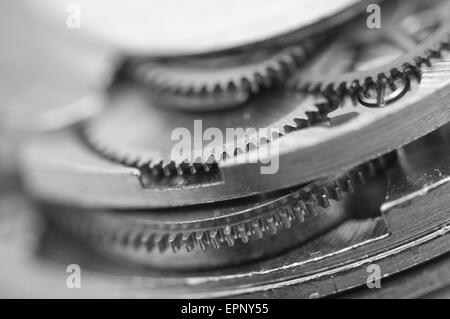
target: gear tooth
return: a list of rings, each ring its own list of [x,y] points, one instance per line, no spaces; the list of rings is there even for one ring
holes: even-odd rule
[[[325,193],[324,193],[320,195],[321,205],[324,208],[328,208],[330,207],[330,203],[328,197],[327,193],[326,195],[326,190],[325,188]]]
[[[131,247],[136,250],[136,249],[140,248],[141,244],[141,232],[136,230],[132,232],[131,231],[129,238],[129,243],[130,247]]]
[[[207,237],[208,232],[198,231],[200,232],[197,232],[195,237],[197,245],[198,245],[200,249],[204,251],[208,247],[209,243],[208,235]]]
[[[281,218],[280,211],[277,210],[272,213],[272,215],[274,219],[275,224],[277,227],[282,224],[282,220]]]
[[[237,230],[239,237],[241,239],[243,243],[247,243],[249,240],[248,234],[247,232],[246,225],[244,224],[240,224],[237,226]]]
[[[295,215],[295,211],[293,206],[290,205],[292,204],[287,204],[289,205],[285,207],[285,211],[290,222],[294,221],[296,217]]]
[[[347,87],[347,84],[345,82],[341,82],[338,86],[338,87],[336,91],[336,92],[339,96],[343,96],[347,95],[348,91],[349,91]]]
[[[163,235],[157,241],[158,248],[160,253],[163,253],[168,248],[169,244],[169,235],[167,234]]]
[[[262,222],[258,219],[251,221],[251,225],[253,232],[257,237],[258,239],[262,239],[263,237],[263,231],[261,223]]]
[[[246,222],[245,223],[245,229],[247,236],[252,236],[254,234],[252,226],[250,222],[248,221]]]
[[[283,134],[281,132],[273,130],[271,133],[271,136],[272,140],[275,140],[283,136]]]
[[[299,200],[296,205],[294,211],[299,222],[304,222],[306,213],[308,212],[308,210],[304,201],[303,200]]]
[[[362,171],[358,171],[357,174],[357,178],[360,184],[364,185],[365,183],[366,185],[366,179],[363,172]]]
[[[262,75],[258,73],[257,73],[255,74],[254,75],[254,82],[256,83],[255,90],[254,92],[256,93],[259,89],[259,87],[266,87],[266,82]]]
[[[286,208],[281,212],[279,214],[281,221],[281,222],[286,229],[292,228],[291,227],[291,219],[289,218],[289,214],[288,209],[290,209],[291,208]]]
[[[284,125],[283,128],[283,130],[286,134],[296,130],[298,129],[294,126],[288,125]]]
[[[371,178],[375,176],[377,170],[373,161],[371,161],[367,163],[367,167],[369,172],[369,177],[371,177]]]
[[[390,71],[390,75],[389,78],[396,79],[402,78],[403,77],[403,73],[401,72],[396,68],[392,68]]]
[[[218,95],[222,94],[224,91],[224,90],[221,85],[221,83],[217,83],[215,84],[211,84],[211,87],[209,89],[205,89],[204,93],[206,96],[207,92],[211,94]]]
[[[340,200],[339,201],[343,199],[343,194],[342,196],[341,187],[340,189],[339,185],[337,185],[334,187],[335,195],[336,200]]]
[[[237,225],[233,225],[232,227],[231,225],[231,235],[234,240],[240,239],[239,238],[239,234],[238,230]]]
[[[226,90],[222,90],[223,93],[223,91],[231,93],[231,95],[236,94],[237,90],[238,92],[238,89],[237,85],[232,81],[230,81],[227,83]]]
[[[427,67],[431,67],[431,63],[430,60],[423,57],[418,56],[414,58],[414,63],[415,63],[417,67],[422,67],[422,65],[426,65]]]
[[[313,193],[311,194],[310,195],[310,201],[313,201],[316,205],[320,205],[320,201],[319,196],[317,193]]]
[[[275,234],[277,233],[277,229],[273,215],[269,215],[263,219],[265,228],[270,232],[270,233]]]
[[[210,236],[210,232],[206,231],[205,230],[203,237],[202,236],[202,241],[205,247],[206,248],[210,247],[212,243],[211,240]]]
[[[155,177],[159,177],[163,175],[164,175],[163,168],[162,170],[162,165],[160,164],[158,165],[156,165],[152,168],[151,169],[152,175]]]
[[[177,174],[181,176],[184,175],[183,165],[181,164],[177,166],[176,167]]]
[[[388,164],[385,157],[382,156],[378,158],[377,157],[376,161],[381,169],[387,168]]]
[[[195,233],[191,233],[187,238],[184,243],[187,252],[191,252],[195,247],[196,240],[195,237]]]
[[[246,78],[242,78],[240,82],[240,86],[244,89],[249,91],[253,93],[257,90],[257,89],[253,87],[249,80]]]
[[[450,37],[448,37],[448,39],[443,42],[440,43],[440,46],[439,51],[450,51]]]
[[[181,239],[182,234],[170,234],[168,240],[169,244],[171,247],[173,252],[175,253],[181,249],[182,242]]]
[[[290,56],[285,58],[280,61],[279,62],[280,71],[281,75],[281,80],[283,81],[288,77],[295,73],[295,72],[297,69],[297,65],[294,58]]]
[[[217,229],[214,229],[209,231],[209,237],[212,245],[215,249],[219,249],[221,246],[221,242],[219,233]]]
[[[166,177],[168,177],[172,175],[175,168],[175,166],[173,162],[171,162],[166,164],[162,167],[163,173]]]
[[[354,193],[355,191],[354,185],[353,184],[352,179],[350,175],[349,174],[346,180],[345,179],[345,183],[346,191],[349,193]]]
[[[297,129],[303,129],[311,126],[311,124],[308,120],[300,118],[294,118],[294,122],[296,123]]]
[[[266,86],[269,87],[273,86],[275,82],[276,83],[280,83],[284,81],[282,72],[279,72],[282,70],[276,70],[280,68],[280,65],[275,65],[273,66],[269,66],[266,71],[267,72],[267,76],[265,77],[266,81]]]
[[[217,235],[219,240],[221,244],[225,243],[226,240],[225,239],[224,229],[222,228],[218,228],[217,231]]]
[[[163,238],[165,234],[157,232],[154,235],[153,233],[154,239],[154,240],[156,243],[160,242]]]
[[[189,167],[191,174],[196,174],[197,172],[197,168],[195,164],[191,164]]]
[[[269,139],[265,138],[267,137],[262,137],[259,141],[259,145],[265,145],[269,143],[270,142]]]
[[[316,216],[319,212],[317,203],[316,199],[311,199],[313,200],[309,200],[305,202],[307,209],[307,210],[310,216]]]
[[[326,96],[330,94],[334,94],[335,91],[334,86],[336,84],[332,83],[328,83],[323,85],[322,86],[321,90],[322,94]]]
[[[156,246],[156,235],[154,234],[146,234],[142,239],[145,247],[148,252],[152,251]]]
[[[319,83],[315,84],[315,85],[311,87],[311,93],[315,95],[319,95],[322,91],[322,87],[327,84],[322,83]]]
[[[228,245],[230,247],[234,245],[234,240],[232,235],[232,231],[231,227],[227,225],[223,228],[219,229],[219,233],[221,238],[222,238],[222,242],[225,241]]]
[[[430,58],[434,58],[441,59],[442,57],[442,53],[440,49],[438,48],[434,49],[432,49],[428,50],[427,54],[429,57]]]
[[[333,184],[326,186],[324,189],[327,197],[329,201],[330,199],[335,201],[339,201],[339,194],[337,194],[336,189],[336,185],[335,183],[331,183]]]
[[[144,248],[146,251],[148,248],[148,246],[147,246],[150,239],[150,235],[143,231],[140,234],[137,238],[136,236],[135,245],[135,249],[140,249]]]

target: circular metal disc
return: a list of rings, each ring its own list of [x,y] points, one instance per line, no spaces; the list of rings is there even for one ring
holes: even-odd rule
[[[298,1],[294,0],[284,1],[282,5],[276,0],[260,1],[256,0],[240,1],[209,1],[205,0],[177,1],[137,1],[129,2],[105,0],[92,1],[80,0],[76,2],[81,10],[81,32],[86,32],[127,52],[149,54],[149,53],[169,55],[219,50],[261,41],[290,32],[311,27],[317,32],[318,24],[332,26],[348,19],[365,7],[357,0],[343,0],[339,1],[319,0]],[[63,26],[68,15],[67,10],[72,1],[68,0],[60,1],[44,0],[39,2],[24,0],[33,10],[39,11],[45,19],[49,18]],[[305,30],[305,35],[311,30]]]

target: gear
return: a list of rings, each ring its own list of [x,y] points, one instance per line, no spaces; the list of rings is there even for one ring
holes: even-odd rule
[[[448,123],[450,115],[447,100],[450,93],[449,62],[448,45],[443,45],[442,61],[432,61],[432,66],[422,65],[419,79],[410,78],[411,84],[417,83],[417,87],[387,108],[372,108],[343,105],[344,117],[333,118],[332,112],[342,101],[331,96],[325,104],[313,106],[317,97],[288,90],[259,95],[244,105],[242,109],[194,115],[183,113],[174,113],[167,109],[157,109],[138,93],[125,103],[115,100],[114,105],[106,110],[104,114],[87,123],[83,131],[86,140],[75,140],[72,136],[48,136],[29,145],[23,158],[23,169],[28,172],[30,192],[36,197],[84,206],[124,208],[157,208],[208,203],[245,197],[298,185],[350,168],[398,148]],[[225,147],[222,143],[214,144],[220,152],[210,154],[217,164],[211,174],[210,157],[200,162],[188,159],[192,162],[175,161],[169,154],[172,147],[169,137],[175,128],[184,128],[189,132],[197,118],[203,119],[207,127],[234,127],[273,128],[290,133],[277,140],[279,152],[273,158],[280,163],[275,174],[261,174],[261,162],[258,152],[268,147],[262,145],[255,150],[256,143],[241,143],[242,148],[236,148],[234,142],[227,156],[223,156]],[[311,127],[301,131],[313,122],[323,121],[328,116],[331,127]],[[192,172],[197,174],[189,176],[175,176]],[[245,158],[257,159],[250,163]],[[86,149],[85,141],[92,149]]]
[[[347,111],[345,122],[339,117],[330,119],[331,127],[316,127],[290,132],[275,141],[279,151],[276,157],[263,159],[279,163],[275,174],[261,174],[262,162],[248,162],[245,158],[258,159],[260,149],[237,155],[218,164],[214,174],[197,174],[189,176],[173,176],[156,180],[152,173],[129,160],[134,154],[125,152],[129,145],[120,141],[122,131],[136,140],[128,131],[135,118],[141,119],[151,108],[144,102],[144,113],[133,114],[122,107],[123,121],[119,117],[104,131],[111,135],[105,135],[105,141],[118,141],[125,150],[115,147],[119,154],[110,153],[115,162],[105,158],[106,148],[96,147],[96,152],[88,148],[85,141],[71,131],[57,132],[33,139],[23,149],[21,167],[27,179],[27,188],[35,198],[86,207],[127,209],[172,207],[199,204],[239,198],[296,186],[355,166],[398,148],[446,124],[450,118],[450,111],[447,102],[450,92],[450,57],[445,51],[441,62],[433,62],[432,67],[422,66],[420,83],[418,87],[387,108],[354,107],[349,103],[339,110]],[[146,118],[141,126],[147,130],[139,132],[153,139],[148,145],[155,149],[152,142],[167,146],[154,136],[162,136],[159,128],[152,128],[152,124],[165,128],[165,123],[161,123],[163,118],[171,116],[168,109],[163,117],[150,117],[150,124]],[[276,108],[265,108],[275,117],[282,118],[271,127],[284,127],[279,123],[287,123],[289,118],[301,118],[299,114],[305,114],[306,106],[314,97],[308,96],[306,100],[290,93],[299,98],[299,106],[283,117],[272,113],[281,111]],[[281,109],[286,100],[277,98],[267,106],[280,105]],[[221,112],[215,118],[225,118]],[[136,154],[144,159],[144,152]],[[110,108],[107,113],[115,110]]]
[[[349,94],[354,102],[358,101],[365,106],[381,106],[398,100],[411,89],[412,75],[420,82],[422,63],[430,63],[431,57],[439,57],[449,46],[449,32],[448,23],[429,22],[426,18],[430,9],[428,4],[418,17],[411,14],[411,8],[394,1],[391,7],[386,7],[383,11],[396,13],[390,17],[391,25],[400,16],[410,24],[412,17],[416,18],[416,38],[427,38],[414,53],[408,53],[381,67],[373,68],[369,71],[347,73],[340,77],[340,83],[335,90],[332,80],[325,79],[320,81],[296,85],[302,90],[316,93],[321,91],[328,100],[324,103],[299,103],[301,98],[294,95],[286,97],[286,93],[265,95],[253,99],[244,105],[242,109],[221,113],[226,116],[225,121],[217,113],[211,114],[204,113],[186,114],[176,117],[181,121],[174,125],[171,117],[170,122],[164,119],[172,113],[163,114],[164,110],[153,111],[153,107],[145,106],[138,110],[129,106],[116,108],[88,124],[85,134],[87,140],[93,148],[110,159],[127,165],[140,167],[149,165],[150,169],[155,176],[183,174],[210,171],[210,166],[251,149],[285,134],[326,120],[326,115],[337,108],[343,96]],[[206,123],[205,127],[217,127],[224,131],[227,127],[260,128],[270,128],[276,134],[258,139],[256,135],[247,135],[236,143],[215,143],[212,151],[206,154],[194,148],[187,157],[175,158],[171,154],[174,144],[169,138],[176,126],[190,129],[196,118],[200,118]],[[313,63],[312,69],[320,69],[322,75],[328,68],[324,61],[337,53],[330,49],[326,54],[327,59],[323,57]],[[418,51],[428,54],[426,58],[419,59],[415,58]],[[273,105],[278,105],[283,101],[277,109],[280,115],[273,116]],[[377,38],[386,36],[386,31],[375,31]],[[345,47],[347,42],[342,39],[334,46]],[[120,126],[123,128],[119,135],[115,129]],[[417,2],[412,12],[416,13],[419,4]],[[412,59],[416,61],[415,65],[406,62]],[[436,30],[431,34],[423,28]],[[358,34],[359,38],[364,38],[364,34]],[[403,64],[401,69],[393,67]],[[202,154],[199,161],[198,156],[193,154]],[[440,10],[441,14],[448,11]],[[370,80],[376,77],[376,81]],[[407,42],[403,39],[401,43]]]
[[[155,99],[165,106],[192,111],[218,110],[233,107],[240,105],[249,99],[250,95],[258,93],[262,88],[269,88],[286,81],[288,77],[296,72],[323,39],[318,37],[314,40],[309,39],[302,41],[302,44],[288,47],[245,51],[238,51],[219,54],[186,57],[153,59],[137,58],[125,64],[124,71],[128,77],[149,88]]]
[[[308,127],[324,120],[324,113],[336,107],[329,107],[332,102],[283,90],[271,91],[256,97],[238,109],[233,109],[217,113],[175,113],[171,110],[162,109],[151,103],[143,91],[132,87],[123,87],[111,100],[111,104],[107,111],[87,123],[82,130],[84,138],[93,149],[111,160],[139,168],[149,167],[154,176],[167,176],[191,174],[210,171],[211,166],[274,140],[292,131]],[[173,154],[174,148],[178,142],[171,137],[179,130],[183,138],[187,139],[191,148],[182,154]],[[210,128],[220,129],[222,140],[215,135],[212,142],[203,138],[204,131]],[[231,132],[231,128],[239,128]],[[230,137],[230,132],[236,135]]]
[[[422,65],[431,66],[431,59],[440,58],[443,50],[449,50],[450,34],[450,24],[448,20],[450,6],[444,1],[437,0],[433,1],[415,1],[411,4],[406,5],[400,1],[388,1],[381,9],[383,17],[387,17],[383,22],[382,29],[371,29],[358,27],[366,22],[359,20],[348,26],[341,36],[322,54],[308,66],[308,71],[303,72],[294,78],[290,84],[300,91],[316,94],[336,94],[342,97],[349,96],[354,104],[359,103],[368,107],[378,107],[393,103],[409,91],[410,87],[410,76],[420,78]],[[336,67],[336,57],[340,58],[340,64]],[[369,61],[363,61],[369,55]],[[376,54],[371,52],[375,48]]]
[[[334,207],[331,201],[342,201],[346,195],[356,192],[368,181],[372,180],[390,164],[395,158],[395,154],[377,159],[343,174],[323,179],[293,190],[287,190],[232,202],[219,203],[212,206],[199,206],[180,208],[174,211],[106,211],[94,212],[83,210],[66,209],[68,218],[60,218],[64,209],[47,207],[44,211],[52,218],[52,210],[55,214],[52,219],[70,229],[78,236],[89,239],[94,243],[109,246],[118,246],[125,250],[144,251],[148,253],[165,253],[169,247],[176,254],[183,248],[190,252],[197,248],[204,251],[214,248],[216,249],[248,244],[256,245],[255,241],[278,234],[282,236],[288,230],[287,236],[292,236],[291,232],[298,233],[293,240],[289,241],[289,246],[296,245],[312,236],[310,229],[314,229],[314,235],[327,229],[333,224],[342,221],[343,215],[334,211],[325,213],[330,207]],[[286,249],[281,243],[272,249],[278,250]]]

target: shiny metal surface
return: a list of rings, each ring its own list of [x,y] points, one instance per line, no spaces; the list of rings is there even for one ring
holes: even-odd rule
[[[290,187],[350,168],[408,143],[448,122],[450,115],[450,108],[447,102],[450,96],[449,62],[443,61],[423,68],[421,81],[416,90],[385,108],[368,108],[345,105],[350,112],[362,110],[360,115],[338,126],[326,127],[312,127],[290,132],[278,140],[279,158],[279,171],[274,175],[260,175],[261,164],[249,164],[247,159],[257,158],[259,151],[252,151],[219,163],[219,173],[205,180],[172,178],[164,179],[162,185],[157,181],[142,185],[140,180],[147,175],[137,167],[124,166],[106,159],[93,152],[71,133],[56,134],[47,138],[39,138],[26,149],[23,158],[28,188],[34,195],[43,199],[71,202],[86,206],[101,207],[131,207],[138,208],[176,206],[189,204],[204,203],[252,195],[281,188]],[[156,132],[142,135],[134,134],[142,129],[153,130],[152,126],[146,124],[145,118],[136,113],[135,121],[130,108],[130,113],[124,111],[129,118],[124,117],[121,132],[115,129],[117,124],[104,126],[109,130],[100,137],[105,137],[104,149],[108,155],[108,145],[114,147],[111,158],[120,163],[120,158],[136,155],[138,160],[152,157],[152,152],[143,154],[139,150],[148,151],[145,144],[157,135],[157,141],[162,141],[162,134]],[[314,98],[308,97],[292,112],[287,111],[283,119],[270,126],[279,127],[285,121],[303,116]],[[163,116],[149,108],[146,112],[152,112],[148,119],[164,127],[160,119],[155,120],[155,116]],[[184,122],[173,127],[192,125],[192,117]],[[133,141],[145,143],[133,148]],[[134,140],[127,140],[127,130]],[[106,124],[111,123],[111,119],[105,117]],[[295,100],[304,98],[294,95]],[[116,147],[116,143],[124,148]]]
[[[81,1],[81,29],[71,29],[66,23],[68,2],[43,2],[39,7],[30,0],[20,0],[9,6],[0,4],[0,35],[5,48],[0,53],[0,93],[3,98],[0,113],[0,297],[95,298],[335,298],[446,298],[450,284],[448,277],[450,246],[450,30],[447,21],[448,1],[384,1],[373,4],[363,1],[304,1],[280,3],[247,3],[194,1],[188,4],[136,0],[130,3]],[[187,154],[174,152],[173,134],[181,129],[195,136]],[[380,4],[382,29],[370,28],[367,18]],[[70,267],[80,267],[81,289],[70,289]],[[219,140],[216,134],[227,136],[229,129],[249,128],[237,138]],[[206,128],[214,129],[214,143],[206,138],[198,139]],[[374,268],[379,270],[375,289],[369,282]],[[278,167],[272,174],[261,173],[270,163]],[[330,47],[321,47],[323,39]]]
[[[271,0],[262,2],[254,0],[244,2],[238,1],[215,1],[195,0],[188,3],[180,3],[176,1],[138,1],[127,3],[119,1],[89,1],[81,0],[76,3],[82,8],[85,8],[83,22],[87,35],[96,37],[98,41],[103,41],[125,52],[137,54],[156,54],[171,55],[215,51],[262,41],[298,30],[301,36],[329,28],[347,20],[363,10],[364,6],[361,1],[353,0],[329,1],[325,0],[311,1],[289,1],[280,6],[278,2]],[[27,0],[24,4],[42,13],[42,17],[57,22],[59,12],[64,12],[70,2],[65,0],[56,2],[45,0],[38,5],[33,1]]]
[[[384,171],[394,159],[386,157],[355,168],[344,174],[317,181],[302,187],[287,191],[280,191],[273,194],[263,194],[256,197],[236,201],[207,205],[165,210],[117,211],[78,209],[45,205],[41,210],[54,224],[67,230],[91,246],[96,247],[108,252],[115,251],[125,259],[137,260],[141,263],[164,269],[172,268],[176,270],[195,270],[232,265],[237,265],[281,253],[306,241],[336,226],[348,218],[348,214],[344,206],[349,197]]]
[[[375,262],[382,266],[384,278],[394,276],[399,272],[420,264],[448,251],[449,230],[448,199],[449,148],[447,136],[437,132],[401,150],[398,165],[389,170],[387,176],[389,182],[387,191],[388,197],[381,207],[381,217],[363,218],[345,223],[329,233],[283,255],[255,264],[203,274],[178,277],[145,270],[133,267],[118,266],[111,268],[111,264],[90,260],[89,254],[82,258],[86,275],[84,296],[162,297],[167,296],[214,297],[236,295],[268,297],[311,297],[332,295],[356,287],[366,285],[366,265]],[[2,242],[2,253],[10,252],[5,268],[25,271],[26,280],[41,279],[44,285],[32,287],[45,287],[58,280],[58,274],[62,272],[60,261],[64,264],[65,254],[43,251],[45,259],[36,259],[35,254],[31,255],[30,247],[12,250],[8,242]],[[417,193],[410,185],[427,185],[427,191]],[[64,250],[75,245],[59,240]],[[90,271],[99,266],[106,275]],[[440,167],[441,174],[435,175],[434,165]],[[23,236],[15,236],[20,244],[24,245]],[[20,255],[28,259],[28,263],[20,263]],[[86,254],[86,250],[78,250],[81,255]],[[3,276],[2,281],[8,284],[8,279]],[[62,289],[61,293],[67,296],[67,290]],[[32,276],[38,272],[42,272],[40,276]],[[20,225],[28,219],[21,219]],[[78,296],[76,290],[71,296]],[[60,290],[52,290],[56,295]],[[49,242],[54,246],[55,240]],[[13,231],[15,235],[21,232]],[[53,266],[48,265],[49,260]]]

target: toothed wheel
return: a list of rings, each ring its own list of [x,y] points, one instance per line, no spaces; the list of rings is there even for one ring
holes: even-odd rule
[[[165,106],[192,111],[218,110],[237,106],[247,101],[249,97],[265,89],[273,87],[286,81],[307,59],[310,54],[323,38],[312,40],[305,40],[303,44],[288,47],[224,53],[199,56],[172,58],[150,59],[137,58],[128,63],[124,68],[127,76],[142,84],[152,92],[154,99]]]
[[[441,57],[442,51],[448,50],[450,45],[450,24],[448,18],[450,11],[450,5],[445,1],[435,0],[433,1],[408,1],[407,3],[399,1],[390,1],[381,6],[382,27],[378,29],[369,29],[366,25],[366,16],[352,23],[343,31],[343,35],[334,41],[326,51],[313,61],[302,74],[295,76],[291,83],[298,90],[316,94],[336,94],[342,97],[349,96],[354,104],[360,104],[369,107],[382,107],[398,100],[409,91],[412,77],[420,79],[422,66],[431,66],[431,60]]]
[[[130,166],[150,169],[153,176],[167,176],[193,174],[209,171],[213,165],[237,155],[254,149],[292,131],[308,127],[322,120],[322,114],[330,102],[283,90],[272,91],[254,99],[238,109],[232,109],[216,113],[183,113],[161,108],[150,101],[144,91],[130,87],[122,87],[116,95],[103,102],[110,105],[106,111],[87,123],[83,129],[83,135],[91,147],[111,160]],[[175,151],[177,145],[181,152]],[[208,129],[211,134],[207,137]]]
[[[67,209],[67,218],[60,218],[65,209],[48,207],[44,210],[51,219],[100,248],[138,259],[147,264],[160,267],[180,269],[214,267],[251,261],[269,255],[274,255],[293,247],[343,221],[347,216],[345,209],[337,203],[359,190],[385,170],[395,157],[395,153],[364,164],[345,173],[320,180],[299,188],[261,195],[238,201],[218,203],[212,205],[188,207],[168,210],[134,211],[92,211]],[[240,254],[245,248],[250,254]]]

